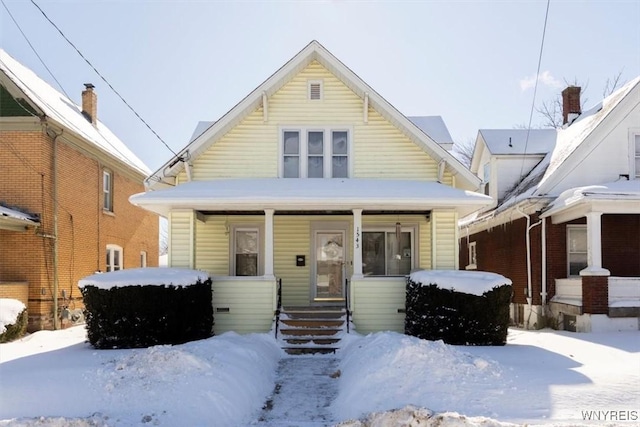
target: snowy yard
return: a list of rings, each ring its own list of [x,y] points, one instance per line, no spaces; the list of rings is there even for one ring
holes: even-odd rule
[[[511,423],[535,425],[638,425],[640,419],[640,332],[597,334],[510,329],[506,347],[462,347],[421,340],[394,333],[380,333],[363,336],[352,334],[343,338],[343,348],[334,356],[286,356],[271,335],[238,335],[232,333],[182,345],[130,350],[94,350],[85,341],[85,329],[81,326],[59,331],[40,331],[14,343],[0,344],[0,421],[0,426],[179,426],[304,426],[401,426],[397,419],[423,419],[411,425],[433,425],[425,419],[431,411],[440,415],[441,425],[507,425]],[[347,420],[365,420],[371,412],[380,412],[367,422]],[[394,413],[387,411],[399,408],[406,410]],[[597,421],[584,421],[589,416]]]

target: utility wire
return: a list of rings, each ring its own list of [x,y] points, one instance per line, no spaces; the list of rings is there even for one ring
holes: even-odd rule
[[[67,98],[71,99],[70,98],[59,81],[57,80],[55,76],[38,53],[20,26],[7,6],[4,0],[0,0],[3,6],[14,23],[37,57],[48,72],[58,85]]]
[[[550,4],[550,0],[547,0],[546,10],[541,42],[538,60],[533,96],[526,136],[524,149],[523,154],[527,154],[527,149],[531,128],[532,118],[534,110],[537,91],[541,66],[545,38]],[[525,160],[523,156],[523,158],[519,175],[522,178]]]
[[[60,29],[47,15],[34,0],[30,1],[60,34],[74,49],[82,58],[122,101],[135,115],[156,137],[175,157],[179,156],[171,148],[159,135],[137,112],[107,80],[85,56],[81,52]]]

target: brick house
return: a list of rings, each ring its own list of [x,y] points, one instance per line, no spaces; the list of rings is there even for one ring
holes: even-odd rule
[[[158,216],[131,205],[127,200],[130,195],[144,191],[143,181],[149,170],[128,148],[97,119],[97,97],[90,83],[82,94],[82,109],[0,49],[0,188],[0,298],[14,298],[26,303],[29,316],[29,330],[60,328],[81,319],[82,300],[77,285],[79,279],[96,271],[107,271],[144,265],[157,267],[158,253]]]
[[[514,291],[511,315],[514,323],[529,328],[551,327],[580,331],[637,330],[640,325],[640,79],[636,78],[587,111],[580,112],[580,87],[569,87],[563,91],[563,117],[565,124],[561,129],[512,129],[479,131],[471,164],[471,171],[484,180],[485,193],[495,198],[494,206],[460,220],[460,267],[496,272],[513,279]]]

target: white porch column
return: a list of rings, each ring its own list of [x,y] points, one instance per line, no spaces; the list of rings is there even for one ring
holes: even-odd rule
[[[581,276],[607,276],[611,273],[602,267],[602,253],[601,230],[601,212],[590,212],[586,214],[587,222],[587,268],[579,272]]]
[[[362,209],[353,209],[353,256],[353,278],[359,279],[363,277],[362,253]]]
[[[265,247],[264,266],[264,276],[270,278],[274,278],[274,234],[273,225],[274,213],[274,209],[265,209],[265,242],[264,249]]]

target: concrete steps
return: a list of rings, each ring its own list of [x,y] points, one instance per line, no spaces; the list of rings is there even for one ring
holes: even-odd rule
[[[293,355],[324,354],[334,353],[339,348],[340,338],[346,327],[346,320],[345,309],[338,307],[292,307],[282,309],[279,324],[279,337],[286,352]]]

